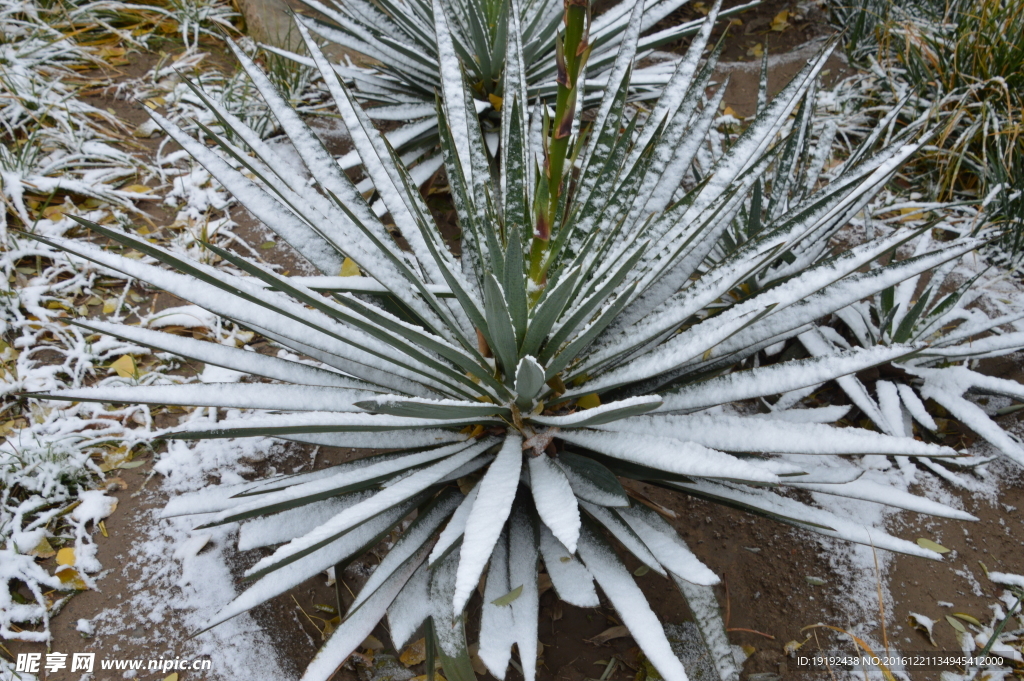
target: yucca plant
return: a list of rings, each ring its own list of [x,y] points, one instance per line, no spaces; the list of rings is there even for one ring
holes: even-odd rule
[[[853,404],[883,433],[900,436],[913,436],[913,424],[936,435],[940,428],[926,406],[926,400],[931,400],[1020,465],[1024,465],[1024,448],[1016,437],[1002,429],[982,408],[964,397],[966,393],[998,395],[1024,401],[1024,389],[1019,382],[982,374],[969,369],[969,361],[1009,355],[1024,349],[1024,333],[1016,328],[1024,316],[1023,311],[1010,311],[990,317],[977,303],[983,292],[974,286],[984,272],[968,279],[956,270],[956,258],[926,274],[913,277],[834,313],[841,333],[825,326],[802,333],[798,338],[812,355],[824,357],[856,345],[866,348],[912,343],[928,346],[923,352],[894,364],[895,370],[876,382],[874,398],[857,375],[838,377],[837,383]],[[919,462],[947,479],[957,482],[946,466],[962,467],[992,460],[985,457],[947,461],[947,466],[925,458]],[[915,254],[926,252],[935,245],[930,231],[923,232],[912,243]]]
[[[503,679],[515,644],[526,680],[536,678],[539,559],[560,598],[579,607],[600,604],[595,582],[662,677],[674,681],[687,678],[656,616],[619,557],[621,549],[676,584],[686,597],[722,678],[739,676],[711,588],[718,580],[665,520],[645,504],[633,481],[649,482],[825,535],[935,559],[936,553],[780,493],[797,489],[856,497],[963,520],[972,516],[929,500],[859,480],[828,462],[838,455],[956,456],[953,450],[909,438],[826,425],[832,410],[761,416],[732,405],[818,383],[915,354],[914,343],[837,351],[829,356],[758,366],[761,350],[808,330],[835,311],[958,257],[979,243],[968,238],[935,245],[910,258],[868,271],[864,268],[908,239],[901,233],[832,255],[816,246],[862,208],[925,139],[910,129],[879,150],[874,140],[823,186],[805,181],[806,195],[783,189],[809,162],[801,136],[808,135],[813,84],[828,55],[813,59],[720,155],[700,161],[723,94],[705,97],[715,58],[700,62],[719,8],[715,5],[651,111],[643,115],[625,105],[645,16],[640,2],[632,9],[594,121],[581,127],[579,97],[589,50],[589,7],[583,1],[567,2],[560,52],[565,55],[553,115],[529,102],[518,2],[510,3],[499,175],[493,179],[476,110],[440,0],[431,6],[443,77],[436,108],[446,173],[463,235],[458,259],[444,242],[411,175],[303,27],[298,29],[329,88],[368,176],[402,238],[403,248],[316,137],[243,53],[235,53],[276,116],[313,181],[214,101],[205,101],[246,148],[235,146],[208,129],[218,152],[153,112],[154,118],[253,213],[323,274],[289,278],[210,243],[208,248],[244,275],[187,259],[123,231],[81,221],[97,233],[177,270],[125,257],[80,240],[35,237],[221,314],[308,359],[301,362],[135,327],[84,319],[74,324],[268,380],[243,384],[99,387],[48,393],[50,399],[201,405],[229,410],[211,419],[195,418],[162,433],[168,439],[271,437],[321,445],[392,450],[314,472],[225,486],[170,501],[165,514],[202,513],[204,525],[240,522],[240,549],[280,545],[246,572],[256,582],[208,623],[215,625],[365,552],[398,527],[400,534],[307,670],[305,679],[328,679],[386,614],[396,648],[423,626],[450,680],[472,679],[463,619],[484,576],[479,656],[493,674]],[[724,237],[744,214],[764,220],[741,241]],[[802,467],[770,457],[778,451],[808,455]],[[795,199],[789,206],[761,210],[775,201],[769,187]],[[336,277],[349,260],[364,276]]]
[[[386,135],[408,166],[421,160],[422,164],[412,175],[422,183],[443,163],[437,150],[438,133],[434,99],[442,80],[433,6],[429,0],[385,0],[381,2],[318,0],[302,0],[318,17],[297,16],[298,21],[324,39],[367,57],[372,66],[334,65],[374,121],[400,121],[404,124]],[[451,37],[446,46],[460,58],[488,148],[496,148],[506,87],[504,68],[510,26],[507,0],[454,0],[442,7]],[[529,0],[523,3],[523,20],[519,25],[527,96],[531,102],[538,97],[553,107],[557,93],[560,63],[573,57],[563,50],[560,32],[564,9],[562,0]],[[587,30],[588,59],[586,76],[578,98],[584,106],[598,102],[628,26],[633,1],[623,0],[596,17],[576,20],[575,30]],[[660,47],[697,32],[701,21],[689,21],[653,32],[660,21],[685,4],[688,0],[656,0],[647,6],[637,50],[641,59]],[[656,99],[676,66],[671,60],[659,59],[636,65],[629,83],[631,100]],[[731,16],[761,3],[755,0],[722,12]],[[357,152],[342,157],[342,166],[349,169],[359,163]],[[291,53],[290,58],[310,62]]]

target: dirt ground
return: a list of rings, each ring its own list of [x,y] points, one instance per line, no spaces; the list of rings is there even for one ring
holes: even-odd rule
[[[829,647],[834,635],[824,629],[805,630],[809,625],[822,624],[848,629],[865,623],[847,620],[847,612],[878,612],[878,600],[850,605],[850,599],[865,596],[844,591],[832,568],[849,549],[841,544],[822,543],[812,535],[737,511],[641,484],[636,489],[678,515],[672,522],[700,559],[724,579],[717,596],[726,609],[731,643],[747,647],[744,679],[771,681],[777,678],[829,678],[825,670],[799,674],[782,648],[789,642],[817,636],[804,650]],[[1009,481],[998,499],[976,498],[965,492],[955,492],[966,510],[981,518],[979,523],[966,525],[907,513],[892,517],[890,531],[903,538],[933,537],[952,550],[941,563],[900,556],[892,559],[886,586],[894,601],[886,607],[886,637],[902,651],[931,650],[926,638],[907,623],[911,611],[935,618],[935,641],[940,650],[958,650],[952,627],[941,621],[946,613],[966,612],[986,621],[1000,589],[986,579],[979,561],[990,570],[1024,573],[1024,475],[1010,470]],[[97,590],[78,594],[52,622],[52,650],[95,653],[120,658],[174,657],[190,650],[185,631],[175,626],[173,610],[165,626],[157,627],[129,604],[135,590],[154,588],[147,583],[149,573],[133,556],[134,548],[154,532],[155,512],[168,502],[148,464],[118,473],[127,488],[111,491],[119,500],[118,510],[105,521],[108,536],[96,535],[99,561],[108,569]],[[823,18],[810,11],[803,17],[794,3],[773,0],[740,16],[742,23],[732,25],[720,73],[731,77],[726,103],[742,116],[753,113],[759,65],[756,46],[785,57],[773,62],[769,84],[775,92],[818,50],[827,31]],[[599,644],[591,640],[619,622],[611,608],[580,609],[558,602],[551,590],[542,594],[540,635],[543,659],[538,672],[542,680],[583,681],[599,677],[613,655],[623,662],[607,681],[637,679],[637,647],[628,635]],[[321,631],[309,615],[320,617],[338,596],[320,576],[254,610],[255,618],[273,642],[269,651],[293,677],[298,677],[322,641]],[[690,616],[674,585],[652,573],[637,579],[662,621],[678,625]],[[94,99],[101,108],[111,107],[130,124],[142,123],[145,115],[139,105],[98,94]],[[77,632],[75,623],[112,608],[117,616],[93,638]],[[310,461],[309,449],[292,444],[272,464],[290,468]],[[242,572],[267,552],[259,550],[235,555],[230,569],[241,587]],[[357,563],[344,573],[343,606],[358,589],[364,572]],[[322,448],[316,458],[317,468],[367,453]],[[235,232],[255,245],[263,240],[262,228],[246,221]],[[123,76],[142,75],[156,57],[140,54]],[[692,3],[666,22],[699,17],[701,3]],[[470,602],[470,641],[479,618],[480,596]],[[791,27],[780,32],[772,29],[773,21],[784,11],[790,12]],[[212,674],[181,672],[179,679],[220,678],[214,656]],[[154,206],[150,216],[157,225],[166,224],[173,216]],[[390,638],[382,624],[374,634],[386,646],[376,654],[389,654]],[[12,653],[43,650],[37,645],[7,643]],[[840,57],[833,57],[830,76],[837,77],[846,66]],[[938,671],[913,672],[912,679],[938,679]],[[96,673],[92,681],[120,678],[121,672]],[[869,634],[878,641],[884,637],[877,618]],[[142,672],[140,678],[164,678],[166,674]],[[1002,366],[999,371],[1019,375],[1015,366]],[[57,673],[47,678],[75,678],[71,673]],[[806,577],[821,577],[825,583],[813,585]],[[343,671],[341,677],[355,680],[355,672]],[[848,643],[840,645],[848,652],[855,652]],[[511,669],[509,679],[522,678]]]

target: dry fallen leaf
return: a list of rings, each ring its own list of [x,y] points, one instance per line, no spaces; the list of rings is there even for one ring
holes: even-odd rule
[[[131,455],[127,448],[122,446],[116,449],[104,453],[102,462],[99,466],[102,472],[108,472],[123,467],[123,465],[131,461]]]
[[[762,43],[758,43],[753,46],[747,50],[747,56],[751,57],[762,58],[764,54]]]
[[[136,363],[134,359],[131,355],[123,355],[108,367],[114,369],[117,375],[123,378],[132,378],[137,377],[138,371]]]
[[[601,645],[612,639],[632,636],[631,635],[627,627],[623,625],[619,625],[607,629],[588,641],[597,645]]]
[[[404,666],[409,667],[421,663],[426,660],[425,645],[425,638],[421,638],[408,646],[405,649],[399,656],[399,660]]]
[[[544,593],[553,588],[553,584],[549,574],[545,572],[538,574],[538,596],[542,596]]]
[[[772,19],[771,26],[771,30],[781,32],[790,27],[788,20],[789,18],[789,12],[786,10],[782,10]]]
[[[942,554],[949,553],[951,550],[927,538],[920,538],[915,542],[923,548]]]
[[[64,217],[64,213],[67,209],[62,205],[57,205],[55,206],[50,206],[43,210],[42,213],[43,217],[52,221],[59,221]]]
[[[522,593],[524,586],[520,584],[519,586],[502,596],[492,601],[492,604],[498,606],[506,606],[517,600]]]
[[[957,619],[946,614],[945,618],[948,623],[957,631],[962,633],[966,633],[966,629],[962,623]]]
[[[963,620],[969,623],[979,627],[984,626],[981,621],[969,614],[965,613],[953,613],[953,617]]]
[[[480,657],[478,653],[479,649],[479,644],[477,643],[469,646],[468,650],[471,664],[477,675],[482,676],[486,676],[489,671],[486,665]]]
[[[336,616],[325,621],[324,626],[321,632],[322,640],[326,640],[335,630],[341,622],[340,616]]]
[[[348,257],[346,257],[343,262],[340,272],[340,276],[344,277],[359,276],[361,275],[361,271],[355,261]]]
[[[48,558],[56,555],[56,552],[50,544],[47,538],[44,536],[37,545],[31,550],[27,554],[40,558]]]
[[[74,548],[66,547],[59,550],[56,555],[56,564],[64,566],[73,566],[75,563],[75,553]]]
[[[83,591],[88,589],[88,587],[74,568],[67,567],[55,573],[64,586],[74,590]]]
[[[933,636],[932,630],[934,625],[934,621],[926,616],[915,613],[910,613],[908,619],[911,625],[916,629],[925,633],[930,643],[934,646],[936,646]]]

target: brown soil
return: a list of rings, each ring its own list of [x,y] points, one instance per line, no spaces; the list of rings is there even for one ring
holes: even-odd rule
[[[736,511],[641,484],[636,489],[679,515],[672,521],[696,554],[725,581],[717,596],[726,609],[732,644],[750,646],[743,676],[761,681],[796,675],[783,645],[806,638],[806,626],[821,623],[849,630],[865,621],[848,621],[848,612],[877,612],[877,601],[854,603],[832,567],[846,551],[844,545],[819,542],[813,535]],[[999,590],[984,578],[978,560],[991,570],[1024,573],[1024,483],[1018,470],[997,499],[982,499],[958,492],[964,508],[982,520],[964,529],[963,524],[902,514],[893,518],[890,530],[904,538],[931,537],[953,550],[941,564],[903,556],[893,559],[885,587],[894,600],[885,615],[888,638],[901,650],[929,650],[929,644],[906,623],[910,611],[941,620],[944,613],[966,612],[986,621]],[[52,622],[54,651],[98,653],[101,658],[140,658],[186,656],[191,649],[171,610],[159,627],[129,606],[135,591],[155,588],[147,566],[132,556],[134,547],[160,529],[153,513],[168,501],[158,478],[150,480],[151,464],[118,473],[128,488],[112,492],[120,499],[117,511],[106,522],[109,538],[96,534],[100,561],[110,571],[99,582],[101,591],[88,591],[76,596]],[[612,655],[623,661],[609,681],[622,681],[636,676],[637,650],[631,637],[616,638],[600,645],[588,641],[619,622],[611,608],[582,609],[559,603],[551,590],[541,598],[542,680],[577,681],[598,677]],[[757,61],[746,52],[757,43],[767,45],[771,55],[789,52],[798,56],[774,63],[769,79],[774,92],[801,66],[810,52],[798,46],[827,32],[820,17],[808,16],[785,31],[771,31],[771,19],[794,4],[773,0],[740,16],[743,22],[727,40],[722,71],[732,76],[727,102],[741,116],[752,113],[757,91]],[[316,606],[336,604],[336,592],[319,576],[253,611],[257,621],[272,640],[273,653],[292,677],[298,677],[321,643],[321,633],[306,615],[329,618]],[[687,607],[672,584],[652,573],[637,580],[664,622],[678,624],[690,618]],[[141,106],[98,93],[91,100],[101,108],[112,107],[130,125],[145,120]],[[119,625],[108,625],[89,640],[76,631],[76,622],[113,608]],[[310,462],[310,450],[294,445],[272,462],[283,469]],[[230,569],[238,579],[264,552],[228,553],[235,556]],[[265,239],[265,229],[250,219],[234,232],[256,246]],[[358,564],[345,572],[342,606],[359,587],[363,572]],[[366,453],[325,449],[316,458],[317,468]],[[942,650],[957,650],[951,627],[940,622],[935,629],[936,642]],[[154,55],[140,55],[122,77],[143,74],[155,60]],[[269,256],[285,268],[298,269],[297,261],[277,248]],[[173,216],[160,206],[147,206],[151,218],[159,227]],[[220,678],[215,656],[209,676],[182,671],[179,679]],[[834,638],[827,630],[815,630],[817,638],[805,650],[817,645],[826,648]],[[7,642],[12,653],[43,650],[41,646]],[[470,635],[478,621],[479,596],[471,602]],[[672,19],[696,18],[692,4]],[[390,639],[382,625],[374,635],[388,647]],[[912,673],[914,679],[937,679],[938,672]],[[94,681],[121,678],[109,672],[95,674]],[[877,622],[868,632],[875,640],[883,639]],[[798,675],[800,678],[826,678],[824,671]],[[823,577],[824,585],[810,585],[807,576]],[[956,608],[942,608],[937,601],[953,602]],[[149,153],[156,142],[140,140]],[[165,676],[142,672],[142,679]],[[846,652],[856,652],[848,643],[840,644]],[[353,672],[343,671],[342,678],[355,679]],[[835,74],[844,66],[834,58]],[[255,462],[256,471],[271,464]],[[73,678],[68,672],[50,678]],[[159,305],[178,304],[168,298]],[[512,669],[508,678],[521,678]]]

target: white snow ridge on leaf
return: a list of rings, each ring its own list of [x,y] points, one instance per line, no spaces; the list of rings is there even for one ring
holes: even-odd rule
[[[575,497],[567,479],[560,469],[554,465],[546,454],[531,456],[528,460],[533,497],[539,515],[543,522],[566,548],[571,553],[575,553],[581,525],[580,513]]]
[[[510,513],[519,483],[522,462],[521,435],[509,433],[506,437],[499,453],[478,485],[479,491],[466,525],[456,578],[453,602],[454,613],[462,612],[486,565],[504,524]]]
[[[687,675],[681,663],[672,650],[661,623],[650,607],[645,597],[629,573],[612,550],[600,539],[585,528],[579,543],[580,556],[593,575],[644,653],[666,681],[687,681]]]
[[[546,568],[556,592],[561,600],[579,607],[597,607],[600,603],[593,582],[593,577],[584,565],[567,551],[543,523],[540,528],[540,548]]]

